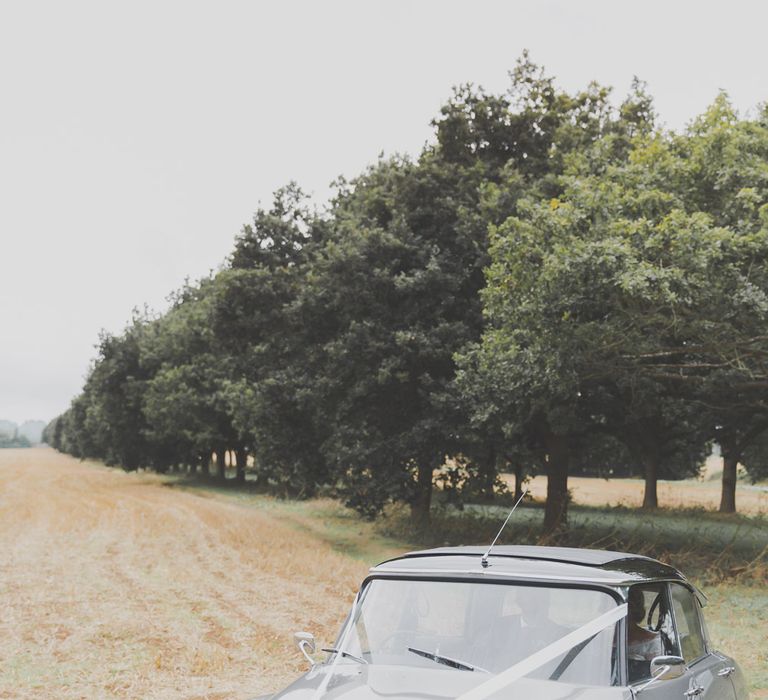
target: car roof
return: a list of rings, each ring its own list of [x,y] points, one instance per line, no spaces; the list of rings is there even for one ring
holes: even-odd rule
[[[685,577],[673,567],[646,556],[606,550],[540,546],[500,545],[493,548],[488,558],[488,566],[484,567],[480,561],[487,548],[476,546],[447,547],[411,552],[384,562],[371,569],[371,573],[427,576],[494,577],[522,580],[601,584],[616,587],[635,583],[668,580],[686,581]]]

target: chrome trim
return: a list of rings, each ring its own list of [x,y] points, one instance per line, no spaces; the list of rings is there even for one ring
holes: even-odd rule
[[[520,579],[546,581],[566,581],[599,584],[611,586],[620,586],[631,585],[638,582],[634,580],[626,581],[622,579],[616,580],[610,580],[580,576],[530,574],[518,572],[510,572],[494,571],[487,569],[439,569],[433,568],[427,569],[371,567],[368,572],[372,574],[390,573],[394,574],[429,575],[451,575],[493,577],[501,577],[513,579]]]
[[[553,581],[559,581],[589,584],[613,588],[627,588],[619,593],[626,599],[628,587],[635,585],[652,584],[677,584],[687,588],[695,597],[696,591],[695,587],[686,580],[682,580],[675,578],[629,579],[614,579],[592,578],[584,576],[548,575],[518,572],[495,571],[491,569],[440,569],[432,568],[424,569],[388,567],[381,564],[369,568],[369,575],[384,574],[426,576],[469,576],[487,578],[499,577],[512,580]],[[674,615],[673,609],[670,614]]]

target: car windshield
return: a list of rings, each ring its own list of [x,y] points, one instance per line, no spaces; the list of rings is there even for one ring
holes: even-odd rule
[[[594,589],[498,583],[394,579],[374,579],[367,585],[336,646],[346,653],[337,657],[337,663],[360,663],[417,666],[443,669],[447,672],[498,674],[617,606],[617,602],[608,594]],[[616,624],[612,624],[529,673],[527,677],[593,685],[611,685],[617,683]]]

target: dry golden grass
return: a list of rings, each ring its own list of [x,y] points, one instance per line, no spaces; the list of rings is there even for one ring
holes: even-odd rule
[[[691,508],[700,507],[717,511],[720,502],[721,486],[718,469],[721,459],[709,458],[704,473],[704,478],[699,480],[690,479],[682,481],[660,481],[658,485],[659,505],[663,508]],[[575,503],[587,506],[616,506],[639,507],[643,501],[644,482],[640,479],[602,479],[570,476],[568,482]],[[738,512],[747,515],[768,514],[768,488],[754,486],[739,481],[736,498]],[[543,501],[546,496],[546,476],[537,476],[531,480],[529,487],[534,498]],[[504,479],[510,487],[514,487],[514,476],[504,475]]]
[[[322,643],[331,643],[368,565],[336,551],[318,534],[298,531],[297,523],[265,510],[209,494],[198,494],[163,487],[162,476],[128,473],[68,458],[48,449],[0,450],[0,698],[247,698],[275,689],[295,676],[304,667],[292,644],[292,631],[310,628]]]

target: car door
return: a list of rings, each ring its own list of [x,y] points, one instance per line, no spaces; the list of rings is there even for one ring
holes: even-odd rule
[[[686,697],[704,700],[736,700],[736,695],[730,677],[728,658],[710,651],[705,634],[699,602],[693,592],[684,584],[672,583],[669,585],[676,644],[691,674],[689,687],[684,693]]]
[[[661,647],[652,654],[680,656],[668,587],[664,582],[653,584],[639,584],[632,587],[633,591],[628,595],[630,605],[627,621],[628,626],[626,655],[627,659],[629,682],[641,700],[684,700],[693,685],[693,674],[687,668],[683,675],[677,678],[661,680],[652,680],[649,653],[642,660],[638,660],[633,653],[631,625],[639,625],[647,631],[651,631],[660,637]],[[636,594],[642,593],[641,599]]]
[[[737,662],[732,658],[715,649],[708,631],[704,609],[704,605],[699,601],[698,596],[694,596],[696,599],[698,612],[704,636],[706,646],[708,651],[720,659],[723,663],[722,668],[716,672],[720,678],[728,678],[733,684],[735,696],[737,700],[746,700],[749,696],[747,684],[745,677]]]

